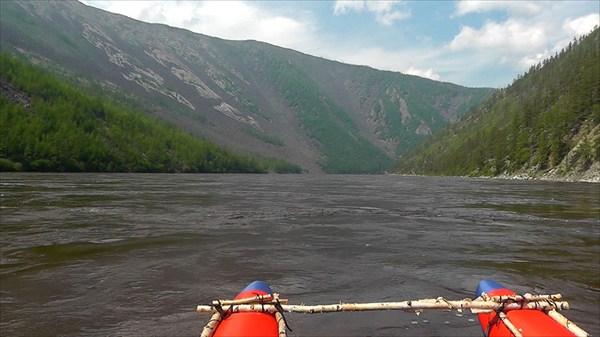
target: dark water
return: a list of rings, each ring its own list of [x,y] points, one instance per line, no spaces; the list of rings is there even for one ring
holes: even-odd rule
[[[600,255],[599,184],[562,183],[384,176],[190,175],[1,174],[1,270],[1,336],[64,335],[70,336],[197,335],[209,317],[195,314],[195,306],[219,298],[231,298],[251,280],[264,279],[293,304],[327,304],[341,302],[393,301],[444,296],[451,299],[471,297],[480,279],[493,278],[518,292],[561,293],[573,308],[565,314],[593,335],[600,336]],[[426,312],[420,315],[402,312],[373,312],[311,315],[287,314],[294,336],[482,336],[474,314],[451,312]]]

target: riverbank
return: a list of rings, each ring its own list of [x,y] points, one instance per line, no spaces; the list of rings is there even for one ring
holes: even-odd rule
[[[546,181],[563,182],[577,182],[600,183],[600,163],[598,162],[592,164],[589,169],[582,171],[570,171],[566,173],[559,168],[545,171],[539,171],[535,170],[514,172],[509,174],[505,173],[495,176],[479,175],[457,176],[455,177],[468,178],[501,179],[506,180]],[[390,173],[390,175],[405,176],[425,176],[427,175],[409,174],[402,174]]]
[[[554,169],[543,171],[523,171],[516,173],[506,174],[502,174],[493,178],[520,180],[530,180],[553,181],[576,182],[585,182],[600,183],[600,162],[595,162],[586,170],[578,171],[580,170],[572,170],[565,172],[564,168],[560,166]]]

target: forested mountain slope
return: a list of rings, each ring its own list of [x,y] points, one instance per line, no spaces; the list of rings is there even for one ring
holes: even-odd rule
[[[222,149],[140,113],[113,103],[103,97],[88,95],[57,77],[6,55],[0,54],[0,171],[109,172],[223,172],[258,173],[271,171],[300,173],[300,167],[284,163],[279,160],[266,161],[239,155]]]
[[[198,136],[239,153],[249,153],[278,158],[301,166],[305,172],[354,173],[379,173],[390,169],[398,157],[484,100],[493,90],[484,88],[469,88],[407,75],[339,63],[254,41],[228,41],[158,24],[149,24],[87,6],[75,1],[0,1],[0,48],[3,52],[28,59],[64,76],[87,91],[101,92]]]
[[[395,172],[409,174],[489,176],[517,176],[527,178],[550,178],[600,181],[600,29],[596,29],[586,36],[574,40],[560,53],[531,68],[525,75],[516,79],[512,85],[493,94],[486,102],[459,121],[425,142],[414,151],[404,156],[397,164]]]

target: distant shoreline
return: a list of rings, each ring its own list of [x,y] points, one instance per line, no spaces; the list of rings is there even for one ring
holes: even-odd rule
[[[412,177],[431,177],[464,178],[480,179],[493,180],[510,180],[533,181],[562,182],[581,183],[600,183],[600,174],[590,178],[586,177],[579,179],[567,177],[552,177],[550,176],[534,177],[521,174],[508,175],[492,176],[443,176],[429,175],[407,174],[389,173],[389,175]]]

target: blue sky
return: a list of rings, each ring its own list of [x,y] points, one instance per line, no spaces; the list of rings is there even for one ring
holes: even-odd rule
[[[258,40],[317,56],[352,64],[366,65],[378,69],[396,71],[469,86],[503,87],[511,83],[514,78],[528,70],[530,66],[559,51],[573,39],[592,30],[600,21],[599,1],[490,1],[366,1],[362,0],[338,1],[120,1],[79,0],[86,4],[148,22],[161,23],[216,37],[233,40]]]

